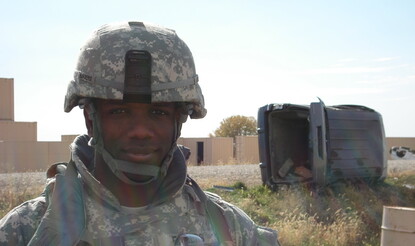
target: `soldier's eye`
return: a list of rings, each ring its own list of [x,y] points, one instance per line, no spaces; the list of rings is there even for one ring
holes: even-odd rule
[[[110,109],[110,114],[122,114],[127,112],[127,110],[123,108],[116,108],[111,110]]]
[[[159,115],[167,115],[168,113],[166,111],[157,109],[153,109],[155,110],[152,110],[152,114]]]

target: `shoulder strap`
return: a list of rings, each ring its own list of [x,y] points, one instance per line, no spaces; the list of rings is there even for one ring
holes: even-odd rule
[[[55,166],[61,170],[57,170],[56,179],[52,194],[46,211],[34,235],[28,245],[34,245],[38,246],[45,245],[73,245],[78,242],[85,228],[85,217],[83,197],[82,184],[78,176],[74,163],[69,162],[66,169],[62,166]]]
[[[48,178],[52,178],[56,176],[57,174],[61,174],[64,175],[67,167],[68,165],[68,163],[64,162],[57,162],[59,163],[55,163],[48,168],[46,172],[47,179]]]
[[[223,209],[215,202],[213,197],[207,195],[198,185],[193,179],[188,176],[186,183],[192,187],[204,206],[207,216],[216,236],[221,243],[228,242],[233,242],[231,234],[231,228],[228,223],[224,215]]]

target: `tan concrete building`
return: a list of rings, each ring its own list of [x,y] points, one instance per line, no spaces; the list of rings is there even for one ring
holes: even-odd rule
[[[233,138],[180,138],[177,143],[183,145],[190,149],[191,153],[188,163],[191,165],[202,165],[223,164],[228,162],[232,160],[233,156]]]
[[[259,156],[258,137],[256,136],[237,136],[235,140],[235,152],[236,161],[239,163],[259,163]]]
[[[0,121],[14,121],[14,79],[0,78]]]
[[[0,78],[0,172],[14,172],[46,170],[52,164],[58,162],[67,162],[70,158],[69,145],[76,136],[74,135],[66,135],[62,136],[61,141],[49,142],[37,142],[37,122],[18,122],[14,121],[14,79]],[[257,136],[240,136],[235,138],[235,144],[232,138],[179,138],[178,143],[190,148],[191,154],[188,163],[190,165],[205,165],[235,163],[259,163],[258,144]],[[415,138],[386,138],[388,150],[393,146],[405,146],[415,150]]]
[[[74,136],[68,136],[60,142],[37,142],[37,122],[18,122],[14,121],[14,80],[7,78],[0,78],[0,172],[12,172],[44,170],[53,163],[57,162],[68,161],[70,157],[69,151],[69,144],[72,140]]]
[[[60,142],[37,142],[37,122],[18,122],[14,121],[14,79],[0,78],[0,172],[16,172],[45,170],[52,164],[58,162],[67,162],[70,158],[69,145],[76,136],[72,135],[62,137]],[[191,154],[189,161],[190,165],[202,164],[206,165],[229,162],[233,157],[233,143],[232,138],[180,138],[178,142],[190,148]]]
[[[414,150],[415,150],[415,138],[396,137],[395,137],[390,137],[386,139],[387,143],[387,148],[389,151],[392,147],[397,146],[401,146],[408,147]]]
[[[37,137],[37,126],[36,122],[14,122],[14,83],[13,79],[0,78],[0,141],[36,141]]]

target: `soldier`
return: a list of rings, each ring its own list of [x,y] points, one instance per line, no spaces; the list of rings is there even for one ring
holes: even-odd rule
[[[57,163],[47,170],[47,185],[42,195],[15,208],[0,221],[0,245],[278,245],[277,234],[274,230],[258,226],[240,209],[222,200],[216,195],[202,191],[194,180],[187,176],[185,158],[176,142],[180,135],[182,125],[189,115],[192,119],[203,118],[206,114],[203,95],[199,86],[192,54],[186,45],[173,30],[140,22],[130,22],[103,26],[94,33],[81,50],[73,80],[69,84],[65,100],[64,110],[69,113],[76,105],[83,109],[88,135],[79,135],[71,145],[71,159],[69,163]]]

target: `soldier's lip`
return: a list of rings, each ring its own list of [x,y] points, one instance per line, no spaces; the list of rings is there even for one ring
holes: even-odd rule
[[[154,154],[155,150],[156,149],[150,148],[142,148],[144,149],[138,148],[135,148],[133,149],[124,150],[123,152],[123,156],[126,160],[134,162],[145,162],[151,160]]]
[[[143,162],[148,162],[152,159],[153,155],[152,153],[124,153],[123,155],[123,159],[127,161],[142,163]]]

